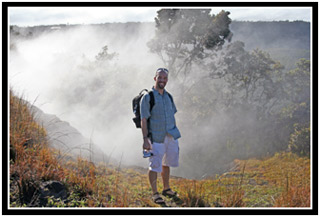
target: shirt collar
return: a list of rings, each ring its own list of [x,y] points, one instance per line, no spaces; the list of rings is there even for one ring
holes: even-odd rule
[[[160,95],[161,95],[158,90],[157,90],[153,87],[152,86],[152,90]],[[166,93],[166,90],[164,89],[163,95],[167,94]]]

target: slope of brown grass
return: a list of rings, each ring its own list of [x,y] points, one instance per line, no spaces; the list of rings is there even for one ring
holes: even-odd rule
[[[67,187],[68,195],[67,199],[49,198],[46,206],[61,207],[159,207],[151,201],[151,189],[148,183],[147,175],[132,169],[120,168],[120,161],[119,165],[94,164],[82,158],[66,161],[59,159],[66,154],[49,148],[45,130],[35,122],[28,103],[10,93],[10,207],[37,206],[37,199],[41,183],[48,180],[57,180]],[[235,160],[236,167],[233,171],[205,180],[191,180],[182,178],[172,177],[171,182],[171,187],[178,192],[181,199],[179,203],[166,199],[169,206],[195,207],[310,207],[310,159],[300,157],[291,153],[279,153],[270,158],[264,159]],[[163,189],[160,177],[158,181],[159,190]]]

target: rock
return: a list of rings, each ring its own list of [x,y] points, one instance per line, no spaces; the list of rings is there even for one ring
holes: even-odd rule
[[[61,182],[57,181],[48,181],[41,184],[40,187],[39,194],[40,192],[39,199],[39,206],[47,206],[48,200],[49,197],[53,197],[54,199],[58,199],[59,197],[62,201],[63,200],[67,199],[67,190],[66,188]]]

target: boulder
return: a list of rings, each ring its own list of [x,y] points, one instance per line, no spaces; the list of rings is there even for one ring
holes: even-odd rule
[[[46,182],[41,183],[39,192],[40,193],[39,198],[39,206],[47,206],[48,200],[49,197],[53,197],[54,199],[58,199],[59,197],[62,201],[63,200],[67,199],[67,190],[66,188],[61,182],[57,181],[46,181]]]

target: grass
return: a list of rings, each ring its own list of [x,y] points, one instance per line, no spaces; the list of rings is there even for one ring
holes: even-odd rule
[[[77,159],[64,161],[58,160],[62,153],[49,147],[45,129],[37,124],[30,109],[30,105],[20,98],[15,96],[10,91],[10,207],[29,207],[36,206],[37,197],[41,183],[48,180],[58,180],[66,186],[68,194],[66,199],[50,197],[46,206],[51,207],[159,207],[151,201],[151,189],[147,179],[147,175],[135,170],[104,163],[94,164],[85,159],[78,157]],[[310,159],[298,156],[291,153],[284,152],[265,159],[234,160],[235,166],[233,170],[221,175],[217,175],[213,178],[202,180],[193,180],[175,177],[171,177],[171,187],[178,192],[181,200],[179,204],[166,199],[169,205],[184,207],[310,207]],[[162,190],[162,183],[159,175],[158,186]]]

